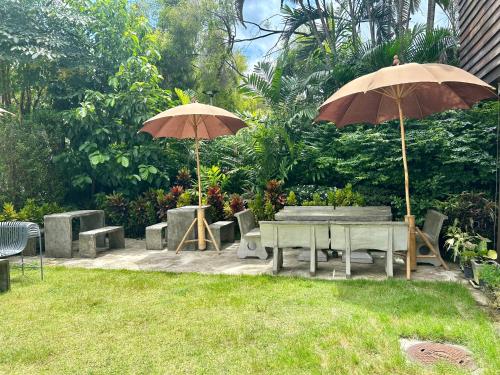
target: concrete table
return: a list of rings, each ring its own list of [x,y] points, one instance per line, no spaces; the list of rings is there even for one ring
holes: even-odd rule
[[[337,207],[329,206],[287,206],[274,215],[277,221],[337,221],[360,222],[369,222],[392,221],[391,207],[387,206],[368,206],[364,207],[348,206],[341,206]],[[367,251],[361,252],[361,251],[354,254],[351,262],[373,263],[373,259]],[[299,260],[308,261],[310,252],[305,249],[299,256]],[[318,262],[325,262],[328,260],[326,252],[318,252]]]
[[[44,216],[44,226],[45,248],[46,257],[72,258],[72,247],[73,219],[79,219],[80,223],[79,233],[104,227],[104,211],[100,210],[81,210],[55,214]],[[97,246],[104,246],[104,237],[99,240],[103,242]]]
[[[184,235],[193,221],[196,217],[198,206],[186,206],[168,210],[167,213],[167,221],[168,225],[167,230],[168,233],[167,238],[167,247],[169,251],[173,251],[175,252],[181,241]],[[196,243],[192,242],[188,242],[183,246],[183,250],[196,250]],[[186,239],[189,240],[193,240],[197,239],[197,225],[196,225]],[[208,209],[211,205],[206,205],[201,208]],[[211,222],[207,216],[206,218],[209,225]]]

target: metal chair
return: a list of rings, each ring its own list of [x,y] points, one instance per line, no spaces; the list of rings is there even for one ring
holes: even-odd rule
[[[21,263],[22,273],[24,276],[24,259],[23,252],[30,238],[34,238],[38,237],[39,241],[40,257],[40,273],[42,281],[43,279],[43,260],[41,238],[40,228],[37,224],[30,222],[0,222],[0,258],[21,254]]]

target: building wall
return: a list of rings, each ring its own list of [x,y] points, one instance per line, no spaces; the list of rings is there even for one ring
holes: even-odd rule
[[[500,83],[500,0],[459,0],[459,24],[460,46],[459,54],[461,67],[471,73],[491,84]]]

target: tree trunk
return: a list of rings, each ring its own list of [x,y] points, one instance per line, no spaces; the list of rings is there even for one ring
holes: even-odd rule
[[[333,41],[331,38],[331,34],[327,19],[323,16],[322,8],[320,3],[319,0],[315,0],[318,11],[321,12],[320,17],[321,22],[325,33],[327,42],[329,45],[331,51],[334,51],[335,46]],[[326,7],[324,10],[326,14]]]
[[[427,33],[433,32],[435,15],[436,0],[428,0],[427,19],[426,29]]]
[[[307,18],[310,25],[311,31],[315,38],[318,44],[319,49],[320,48],[322,47],[325,51],[327,59],[329,63],[329,59],[328,52],[323,44],[319,33],[317,29],[315,21],[311,16],[310,12],[311,8],[309,1],[308,2],[308,8],[305,7],[303,0],[298,0],[299,4],[306,15]]]
[[[374,45],[376,44],[375,25],[373,15],[373,4],[370,2],[368,2],[367,5],[368,14],[368,18],[370,34],[371,44]]]

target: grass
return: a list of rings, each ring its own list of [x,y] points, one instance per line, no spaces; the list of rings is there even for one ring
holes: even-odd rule
[[[457,367],[444,364],[423,368],[407,361],[400,351],[398,338],[408,337],[460,343],[470,348],[477,363],[492,375],[500,368],[499,341],[490,320],[476,305],[466,288],[455,283],[411,282],[393,280],[381,282],[356,280],[336,282],[282,277],[250,276],[214,276],[191,274],[52,268],[46,267],[46,281],[37,281],[35,270],[25,279],[15,272],[11,292],[0,295],[0,374],[79,374],[172,373],[229,374],[271,373],[290,374],[446,374],[461,373]]]

